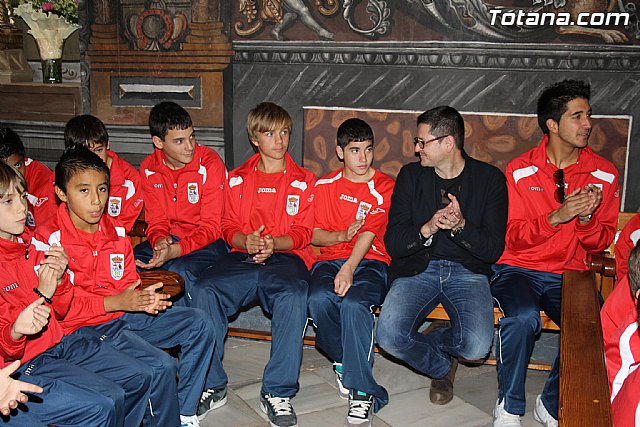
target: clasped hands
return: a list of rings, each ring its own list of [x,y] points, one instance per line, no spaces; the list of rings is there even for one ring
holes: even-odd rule
[[[448,205],[443,208],[436,211],[432,218],[423,225],[420,230],[421,234],[426,238],[434,235],[440,230],[452,230],[464,228],[465,224],[465,220],[462,214],[458,200],[454,195],[448,193],[448,196],[451,201]]]
[[[274,238],[271,234],[267,234],[261,237],[261,233],[265,230],[265,225],[262,225],[251,233],[246,235],[245,246],[247,252],[250,256],[250,259],[257,264],[264,264],[265,262],[273,253],[275,245]]]
[[[599,206],[602,200],[602,191],[598,186],[590,184],[582,188],[579,188],[566,195],[564,201],[560,207],[550,213],[548,217],[549,223],[553,226],[570,221],[577,217],[582,225],[590,221],[591,216]]]
[[[151,269],[160,267],[170,260],[180,256],[180,245],[174,242],[171,236],[167,236],[156,241],[156,242],[153,248],[153,255],[147,264],[137,259],[135,261],[137,266],[144,269]]]

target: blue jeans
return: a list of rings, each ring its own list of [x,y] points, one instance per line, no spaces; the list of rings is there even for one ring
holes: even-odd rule
[[[392,355],[404,361],[420,372],[437,379],[445,377],[451,368],[451,356],[472,360],[483,358],[488,354],[493,338],[493,303],[486,275],[473,273],[458,263],[445,260],[431,260],[426,270],[415,276],[397,278],[392,284],[385,300],[378,320],[377,331],[377,339],[380,346]],[[451,319],[451,327],[437,329],[425,336],[417,331],[425,318],[440,302],[443,306]]]
[[[191,306],[191,290],[201,272],[214,264],[219,258],[228,253],[229,248],[223,239],[219,239],[214,242],[204,247],[190,253],[171,260],[158,268],[168,270],[180,274],[185,280],[185,293],[174,301],[174,305],[179,306]],[[146,263],[153,257],[153,249],[148,241],[144,241],[134,248],[134,257]],[[174,242],[179,242],[180,238],[172,236]],[[140,272],[149,270],[137,268]]]
[[[539,313],[541,309],[556,323],[560,325],[562,275],[506,265],[494,265],[495,274],[491,282],[491,291],[503,315],[499,322],[499,342],[497,354],[497,366],[499,387],[498,399],[505,402],[504,408],[507,412],[518,415],[524,415],[526,406],[525,383],[528,363],[532,353],[535,341],[541,333],[542,325]],[[558,419],[559,377],[559,353],[545,384],[541,399],[546,409],[554,418]]]
[[[216,345],[209,375],[214,388],[218,389],[227,385],[227,377],[222,365],[223,348],[222,341],[228,331],[228,318],[234,315],[242,308],[259,302],[262,309],[271,316],[271,325],[272,339],[270,359],[264,370],[262,392],[269,393],[279,397],[293,397],[299,389],[298,379],[302,355],[303,336],[307,321],[307,300],[309,273],[303,261],[296,254],[277,252],[267,259],[265,265],[241,262],[248,254],[241,252],[232,252],[222,258],[212,267],[203,272],[192,290],[192,305],[208,313],[213,319],[220,345]]]
[[[312,277],[309,289],[309,311],[316,327],[316,345],[327,354],[332,361],[342,363],[343,367],[343,383],[346,388],[365,392],[374,396],[376,412],[388,403],[388,392],[374,380],[372,370],[374,359],[374,341],[373,337],[374,321],[374,312],[382,303],[387,291],[387,267],[385,263],[375,260],[362,260],[355,271],[352,285],[344,297],[338,296],[334,290],[334,278],[347,259],[315,262],[311,272]]]

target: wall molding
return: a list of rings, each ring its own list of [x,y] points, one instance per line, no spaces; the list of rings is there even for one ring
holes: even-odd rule
[[[548,70],[577,71],[601,71],[627,73],[632,70],[640,70],[640,48],[627,46],[583,45],[546,45],[532,44],[465,42],[301,42],[289,41],[285,43],[256,41],[234,41],[233,46],[235,63],[368,65],[468,69],[486,69],[516,71]]]

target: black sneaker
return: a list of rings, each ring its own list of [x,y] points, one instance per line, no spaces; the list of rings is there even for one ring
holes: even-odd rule
[[[227,403],[227,388],[226,387],[216,390],[212,389],[208,389],[203,392],[200,399],[197,410],[196,414],[199,420],[204,419],[207,413],[212,410],[219,408]]]
[[[349,411],[347,417],[345,426],[350,427],[354,426],[361,427],[366,427],[371,426],[371,411],[373,407],[373,396],[363,392],[352,390],[349,397]]]
[[[295,412],[292,407],[290,402],[290,398],[275,397],[270,394],[261,394],[260,399],[261,409],[268,416],[271,427],[297,427],[297,418]]]

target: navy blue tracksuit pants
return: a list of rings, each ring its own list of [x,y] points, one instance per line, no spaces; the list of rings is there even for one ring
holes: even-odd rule
[[[309,288],[309,312],[316,327],[316,345],[322,350],[335,362],[342,363],[344,386],[348,389],[361,391],[373,395],[376,412],[388,403],[388,392],[374,380],[372,370],[374,359],[374,312],[383,302],[388,289],[387,282],[387,267],[385,263],[375,260],[362,260],[355,271],[352,285],[344,297],[339,297],[334,290],[334,278],[346,260],[322,261],[315,263],[311,271],[311,282]]]
[[[525,415],[525,382],[528,363],[532,353],[535,341],[541,332],[542,324],[539,313],[541,309],[556,323],[560,325],[562,279],[562,275],[518,267],[498,264],[494,266],[495,274],[491,281],[491,292],[503,315],[499,322],[499,342],[497,348],[497,364],[499,388],[498,395],[499,402],[504,400],[504,407],[507,412],[518,415]],[[559,392],[559,351],[543,390],[541,400],[549,414],[558,420]]]
[[[229,247],[223,239],[218,239],[209,245],[177,258],[170,260],[159,268],[180,274],[185,281],[185,292],[174,301],[174,306],[191,306],[191,290],[201,272],[211,266],[221,257],[225,255],[229,252]],[[146,263],[152,258],[153,253],[153,249],[148,241],[144,241],[134,248],[134,257]],[[174,242],[179,242],[180,238],[172,236]],[[149,271],[147,270],[138,268],[138,271]]]
[[[35,426],[53,424],[60,426],[118,426],[139,427],[148,404],[152,372],[145,364],[118,351],[100,341],[97,337],[87,337],[76,334],[63,337],[60,343],[22,365],[13,377],[39,385],[44,389],[43,393],[30,396],[24,408],[13,411],[13,415],[3,420],[10,426]]]
[[[264,371],[262,393],[268,393],[280,397],[293,397],[299,389],[298,379],[302,355],[303,336],[307,320],[307,295],[309,279],[309,273],[303,261],[296,254],[277,252],[267,259],[264,265],[242,262],[248,255],[244,252],[232,252],[218,260],[215,265],[202,273],[192,290],[192,307],[197,307],[210,314],[216,329],[216,337],[226,337],[228,326],[228,318],[234,315],[243,307],[255,304],[257,300],[263,309],[271,316],[272,341],[270,359]],[[222,365],[223,348],[221,339],[216,347],[209,377],[216,390],[226,386],[228,380]]]
[[[185,307],[173,307],[154,316],[143,313],[126,313],[119,318],[101,325],[81,328],[77,332],[82,333],[97,334],[115,348],[148,364],[154,372],[150,396],[151,406],[144,421],[145,426],[158,426],[162,427],[180,425],[179,415],[195,415],[198,403],[205,385],[205,378],[210,365],[215,343],[215,333],[210,317],[201,311]],[[178,365],[175,359],[160,349],[170,348],[179,345],[181,350]],[[176,386],[176,375],[179,379]]]

